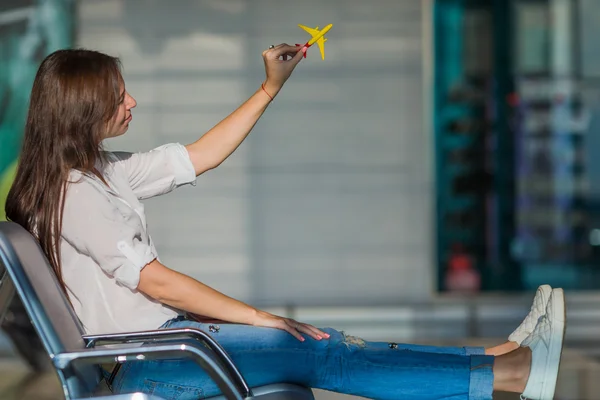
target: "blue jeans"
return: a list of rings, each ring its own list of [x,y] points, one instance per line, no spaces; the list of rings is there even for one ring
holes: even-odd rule
[[[440,347],[365,341],[329,328],[322,329],[331,335],[329,339],[318,341],[305,335],[305,341],[301,342],[283,330],[234,324],[205,324],[187,320],[180,317],[166,322],[161,328],[175,328],[194,327],[205,331],[215,338],[231,357],[248,383],[252,387],[275,383],[294,383],[308,387],[378,399],[450,399],[454,400],[473,399],[492,399],[494,357],[484,355],[484,348]],[[188,400],[213,396],[221,394],[218,387],[203,370],[192,361],[183,358],[157,361],[127,362],[121,367],[113,382],[113,393],[130,393],[139,391],[168,399]]]

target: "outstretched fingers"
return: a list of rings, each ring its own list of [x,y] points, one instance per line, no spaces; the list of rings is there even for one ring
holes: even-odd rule
[[[298,329],[300,324],[295,321],[288,319],[284,319],[282,320],[281,321],[281,325],[280,329],[287,331],[289,333],[300,341],[305,341],[304,337],[301,335],[299,329]]]
[[[330,335],[309,324],[303,323],[298,322],[292,319],[286,319],[286,324],[290,327],[297,333],[302,333],[307,335],[316,340],[321,340],[324,338],[329,338]],[[294,336],[298,337],[295,333]]]
[[[328,333],[324,332],[313,326],[308,324],[300,324],[301,326],[301,331],[309,335],[315,339],[320,340],[324,338],[329,338],[330,336]]]

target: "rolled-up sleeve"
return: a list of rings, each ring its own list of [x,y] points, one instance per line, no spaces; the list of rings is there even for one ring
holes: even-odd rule
[[[123,168],[128,179],[131,188],[139,199],[143,199],[167,193],[182,185],[189,184],[194,185],[196,180],[195,170],[185,146],[178,143],[171,143],[156,148],[148,152],[137,153],[119,152],[110,153],[119,168]]]
[[[91,257],[98,266],[107,274],[115,279],[118,283],[135,291],[139,283],[141,270],[157,256],[148,236],[143,227],[141,220],[135,211],[131,210],[130,214],[124,213],[112,204],[107,194],[103,192],[92,183],[84,178],[77,182],[69,184],[65,194],[65,205],[63,213],[62,232],[62,238],[80,253]]]

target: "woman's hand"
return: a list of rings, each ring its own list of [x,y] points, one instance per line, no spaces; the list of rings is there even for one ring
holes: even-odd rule
[[[322,331],[311,325],[298,322],[292,319],[278,316],[262,311],[258,311],[252,325],[280,329],[288,332],[301,341],[305,340],[301,333],[307,334],[308,335],[316,340],[321,340],[324,338],[329,338],[329,334]]]
[[[292,46],[284,43],[278,45],[271,49],[265,50],[262,54],[265,65],[266,74],[265,89],[274,98],[290,76],[296,66],[303,57],[302,47],[296,46]]]

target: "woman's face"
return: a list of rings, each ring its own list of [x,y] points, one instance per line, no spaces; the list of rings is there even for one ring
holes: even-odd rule
[[[135,107],[137,104],[134,98],[130,96],[126,90],[123,82],[120,89],[121,93],[118,106],[117,111],[112,119],[109,123],[108,128],[107,137],[116,137],[122,135],[128,130],[129,124],[132,119],[131,109]]]

